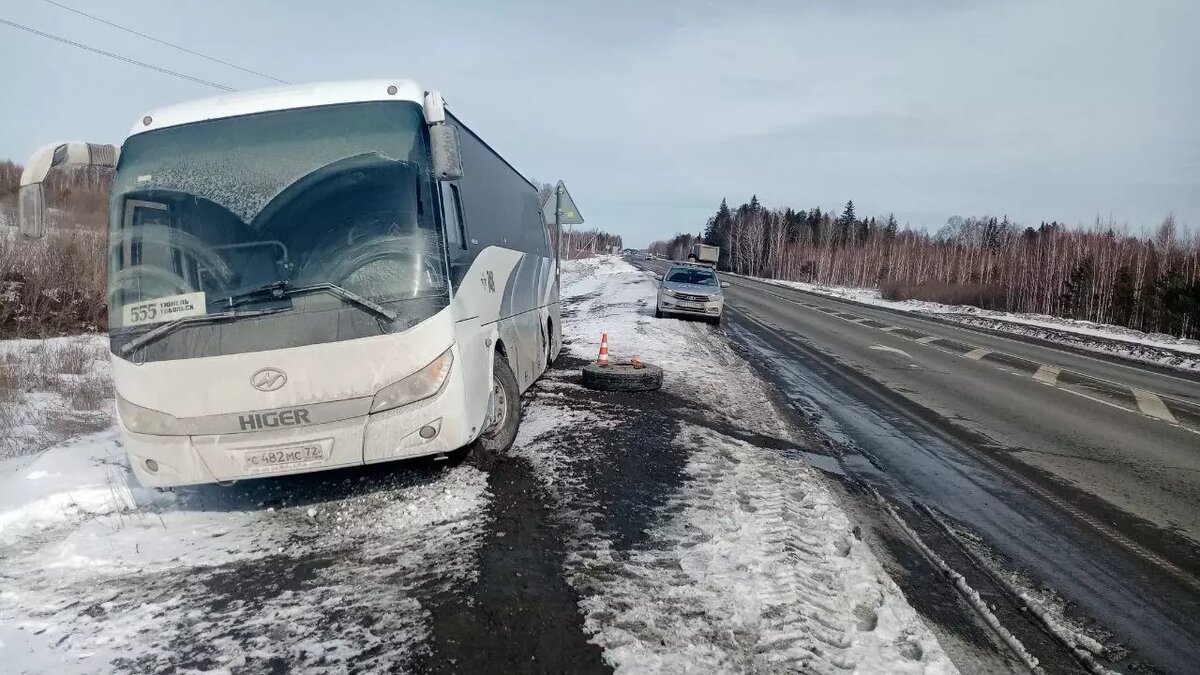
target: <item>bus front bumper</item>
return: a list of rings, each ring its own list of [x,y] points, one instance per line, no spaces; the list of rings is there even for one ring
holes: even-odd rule
[[[149,487],[168,487],[287,475],[448,453],[463,447],[477,438],[481,421],[468,422],[460,368],[452,369],[446,386],[435,397],[378,413],[360,415],[328,423],[230,434],[198,436],[163,436],[131,432],[118,415],[131,467],[142,485]]]

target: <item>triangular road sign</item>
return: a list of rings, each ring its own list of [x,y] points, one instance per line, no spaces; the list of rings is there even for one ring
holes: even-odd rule
[[[564,183],[560,179],[554,191],[549,194],[543,206],[543,215],[546,223],[568,225],[583,224],[584,220],[569,193]]]

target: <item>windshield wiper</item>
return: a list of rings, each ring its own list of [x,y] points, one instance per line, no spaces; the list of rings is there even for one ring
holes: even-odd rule
[[[120,349],[120,355],[125,356],[187,325],[253,317],[257,317],[291,311],[290,307],[257,310],[239,311],[230,311],[184,317],[158,326],[124,344]]]
[[[397,313],[365,297],[332,283],[321,283],[304,286],[293,287],[289,281],[279,280],[242,293],[235,294],[217,302],[218,306],[223,305],[232,308],[268,298],[279,299],[299,295],[322,292],[337,296],[347,303],[353,304],[393,323],[399,318]]]

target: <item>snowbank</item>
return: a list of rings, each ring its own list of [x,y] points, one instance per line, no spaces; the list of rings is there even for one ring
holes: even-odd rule
[[[239,483],[231,487],[206,486],[163,492],[141,488],[129,469],[114,429],[48,450],[15,471],[0,476],[0,661],[13,673],[175,672],[197,669],[207,672],[267,672],[282,662],[293,672],[397,671],[429,642],[430,620],[422,598],[468,586],[476,576],[477,551],[489,522],[487,475],[469,466],[443,469],[402,466]]]
[[[117,445],[115,431],[110,431],[54,448],[42,454],[9,477],[0,479],[0,543],[11,544],[18,538],[33,531],[52,528],[94,516],[134,511],[142,503],[158,502],[163,495],[140,487],[129,472],[124,453]]]

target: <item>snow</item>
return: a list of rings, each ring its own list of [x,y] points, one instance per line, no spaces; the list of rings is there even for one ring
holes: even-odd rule
[[[934,516],[941,527],[968,549],[981,567],[1000,583],[1014,596],[1027,606],[1027,610],[1036,616],[1056,638],[1076,651],[1080,659],[1088,663],[1089,670],[1096,673],[1115,673],[1095,661],[1095,657],[1102,657],[1111,651],[1119,653],[1122,648],[1114,636],[1093,622],[1082,620],[1068,615],[1067,602],[1052,589],[1037,584],[1025,573],[1009,569],[997,554],[985,545],[981,537],[959,525],[953,526]]]
[[[916,300],[895,301],[882,298],[879,290],[874,288],[845,287],[750,277],[761,282],[904,312],[933,315],[961,323],[1063,343],[1095,351],[1191,370],[1200,371],[1200,341],[1138,331],[1125,327],[1040,314],[1003,312],[962,305],[952,305]]]
[[[611,355],[617,361],[634,355],[665,368],[664,391],[705,409],[708,423],[682,423],[669,450],[686,455],[681,485],[665,498],[637,546],[621,545],[621,537],[596,525],[611,507],[596,494],[587,464],[605,460],[591,455],[592,438],[597,445],[632,415],[611,404],[564,410],[555,400],[540,396],[527,408],[514,450],[529,461],[574,528],[567,552],[568,580],[579,594],[586,630],[618,673],[760,672],[957,673],[934,636],[855,531],[823,475],[802,460],[803,453],[767,449],[718,431],[729,426],[786,441],[790,429],[770,403],[770,392],[718,330],[703,323],[653,318],[653,279],[615,257],[603,256],[568,263],[563,270],[563,294],[575,304],[564,316],[564,333],[573,337],[570,355],[593,360],[601,332],[608,332]],[[580,385],[559,376],[541,386],[564,393]],[[628,450],[662,454],[667,449],[648,446]]]
[[[140,487],[129,470],[114,429],[47,450],[25,467],[0,478],[0,655],[10,672],[85,672],[177,670],[264,670],[277,658],[293,671],[343,672],[353,666],[389,672],[403,666],[428,641],[429,619],[423,597],[471,583],[476,576],[476,552],[488,524],[486,474],[466,466],[451,469],[381,468],[161,492]]]
[[[116,445],[114,432],[110,431],[78,442],[58,447],[43,454],[4,483],[4,490],[0,495],[0,544],[9,544],[30,531],[44,529],[92,516],[129,511],[136,508],[135,489],[145,501],[153,501],[153,495],[138,487],[133,487],[122,478],[124,454]]]
[[[0,476],[27,465],[35,455],[50,446],[77,435],[106,428],[112,423],[113,408],[110,397],[111,375],[106,352],[106,337],[100,334],[39,340],[19,339],[0,341]]]

